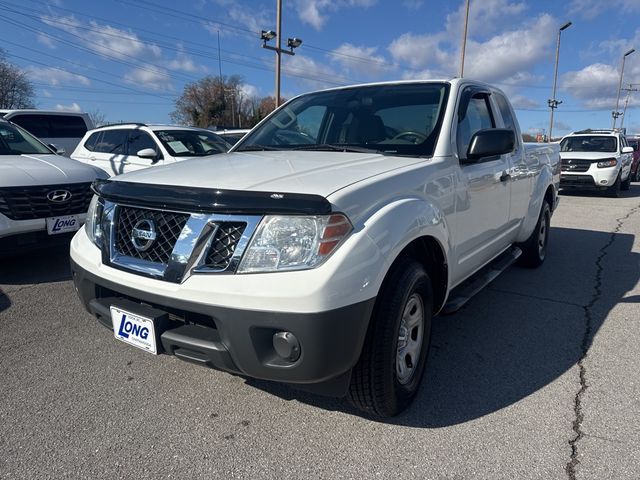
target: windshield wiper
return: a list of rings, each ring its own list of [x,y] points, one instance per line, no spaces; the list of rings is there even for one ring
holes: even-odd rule
[[[322,151],[336,151],[345,152],[368,153],[380,153],[381,151],[376,149],[372,149],[363,147],[344,145],[328,144],[311,144],[309,145],[305,145],[293,147],[292,150]]]
[[[257,144],[248,144],[250,145],[242,146],[235,151],[272,151],[283,150],[283,148]]]

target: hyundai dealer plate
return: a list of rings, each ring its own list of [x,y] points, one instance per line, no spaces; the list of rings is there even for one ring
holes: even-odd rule
[[[78,230],[80,226],[80,221],[77,215],[66,215],[68,216],[52,217],[46,218],[47,231],[49,235],[62,234],[60,233],[72,232]]]
[[[117,339],[153,354],[157,354],[156,341],[153,319],[144,317],[125,311],[113,306],[110,307],[114,334]]]

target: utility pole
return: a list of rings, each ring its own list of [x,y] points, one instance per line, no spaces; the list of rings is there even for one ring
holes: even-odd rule
[[[294,49],[299,47],[302,43],[301,39],[293,37],[287,39],[287,46],[290,50],[283,50],[281,47],[281,31],[282,9],[282,0],[276,0],[277,15],[276,16],[276,31],[268,30],[262,30],[261,35],[261,40],[263,40],[262,48],[268,49],[276,52],[275,85],[275,98],[276,108],[281,104],[281,85],[281,55],[286,54],[291,56],[295,55]],[[276,48],[266,44],[267,42],[277,37]]]
[[[631,92],[637,92],[638,90],[637,88],[633,88],[633,84],[629,84],[629,88],[622,89],[627,92],[627,93],[624,106],[620,125],[620,129],[622,130],[624,121],[625,120],[627,108],[630,100],[631,94]]]
[[[619,102],[623,79],[625,62],[627,56],[635,52],[635,48],[633,48],[624,53],[622,59],[620,75],[619,84],[615,109],[612,113],[613,121],[612,125],[612,129],[615,130],[616,122],[618,117],[623,114],[619,111]]]

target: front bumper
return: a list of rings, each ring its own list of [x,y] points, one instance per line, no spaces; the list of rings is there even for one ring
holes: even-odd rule
[[[271,311],[257,311],[207,305],[139,290],[103,279],[82,268],[72,260],[71,265],[75,285],[84,307],[106,327],[112,329],[110,306],[118,306],[132,312],[158,319],[159,346],[165,353],[210,367],[256,378],[294,384],[317,393],[338,396],[346,395],[352,366],[358,361],[376,298],[348,306],[318,313],[298,313]],[[290,361],[278,355],[273,344],[274,333],[291,332],[298,339],[301,354],[297,360]]]
[[[561,171],[560,182],[560,188],[593,189],[605,189],[611,187],[616,181],[620,170],[615,167],[598,169],[595,163],[585,172],[577,173],[573,173],[565,171]]]

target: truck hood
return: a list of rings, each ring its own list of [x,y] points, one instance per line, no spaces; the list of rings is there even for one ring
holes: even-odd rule
[[[100,174],[96,169],[69,158],[57,155],[36,155],[24,154],[22,155],[0,155],[0,187],[7,187],[64,184],[90,182],[98,177],[103,178],[107,177],[104,173]]]
[[[237,190],[282,192],[320,195],[325,197],[342,188],[370,177],[424,161],[424,158],[388,156],[383,154],[331,152],[282,151],[244,153],[237,152],[184,161],[160,167],[144,169],[110,179],[115,181]]]

